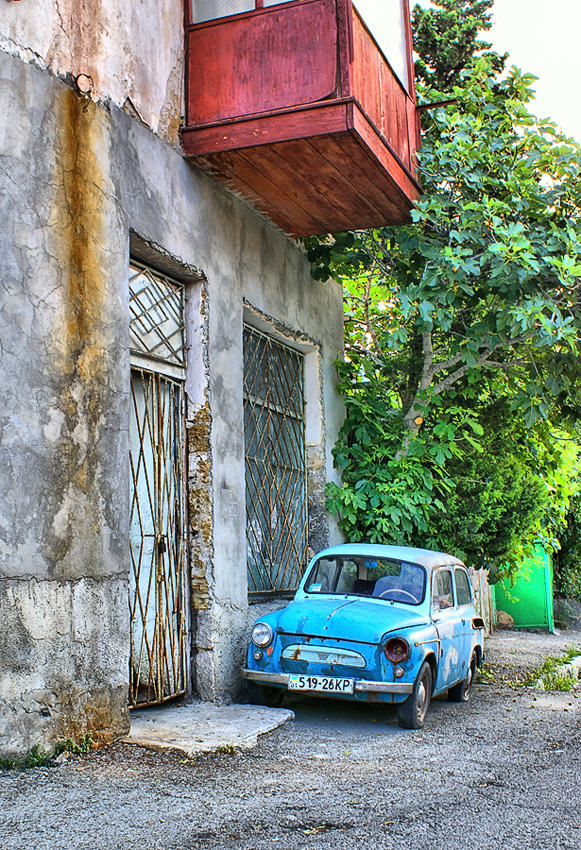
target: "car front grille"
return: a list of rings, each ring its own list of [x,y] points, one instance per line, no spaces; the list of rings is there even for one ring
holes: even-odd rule
[[[337,665],[356,668],[365,668],[366,664],[364,657],[360,654],[351,650],[339,648],[329,648],[321,646],[300,644],[294,644],[286,647],[282,654],[282,658],[286,660],[300,661],[333,665]]]

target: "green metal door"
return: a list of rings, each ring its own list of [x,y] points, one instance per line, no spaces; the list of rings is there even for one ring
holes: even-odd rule
[[[552,574],[552,562],[547,553],[540,546],[535,549],[533,556],[525,559],[518,572],[515,584],[511,585],[510,580],[501,581],[494,586],[496,608],[510,614],[517,628],[544,629],[554,632]]]

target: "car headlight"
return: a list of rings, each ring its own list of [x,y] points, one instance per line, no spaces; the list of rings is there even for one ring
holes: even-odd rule
[[[385,654],[390,661],[397,664],[402,662],[408,658],[410,651],[410,646],[402,637],[395,637],[388,640],[384,648]]]
[[[267,623],[261,622],[257,622],[252,629],[251,638],[252,642],[258,647],[263,648],[269,645],[273,639],[273,630]]]

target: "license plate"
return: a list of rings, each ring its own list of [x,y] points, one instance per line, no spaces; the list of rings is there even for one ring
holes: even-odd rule
[[[311,691],[328,693],[351,694],[354,692],[354,679],[350,678],[341,678],[307,675],[289,675],[288,690]]]

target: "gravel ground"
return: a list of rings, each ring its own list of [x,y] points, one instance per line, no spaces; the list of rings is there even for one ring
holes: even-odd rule
[[[0,846],[2,850],[86,848],[173,850],[179,848],[236,848],[243,850],[270,848],[409,848],[515,848],[579,850],[581,846],[581,700],[577,694],[541,692],[518,684],[530,670],[573,643],[581,647],[581,633],[562,633],[556,636],[500,632],[487,642],[488,682],[476,685],[470,703],[458,705],[439,698],[433,702],[424,730],[412,732],[399,729],[393,709],[309,699],[292,705],[297,719],[264,738],[250,751],[199,756],[195,761],[120,744],[80,757],[72,757],[59,767],[0,773]]]

